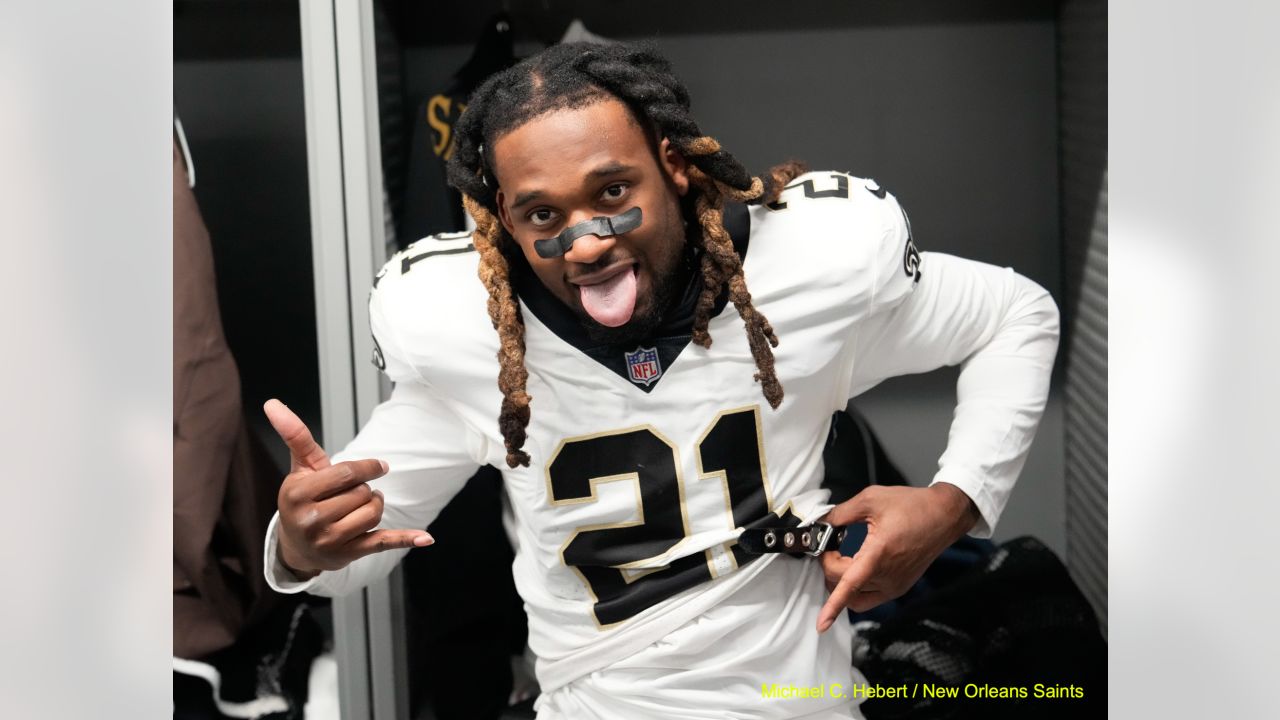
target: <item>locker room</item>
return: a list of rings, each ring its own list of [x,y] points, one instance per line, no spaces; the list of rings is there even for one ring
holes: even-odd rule
[[[697,122],[754,173],[787,159],[874,180],[899,198],[918,248],[1011,267],[1049,291],[1060,311],[1062,331],[1047,404],[1018,482],[990,540],[950,550],[909,594],[857,619],[881,629],[853,660],[874,668],[895,627],[907,637],[911,613],[944,596],[948,582],[976,583],[998,552],[1017,560],[992,604],[967,611],[1012,632],[1022,645],[963,676],[962,683],[1087,685],[1090,704],[1037,707],[1047,717],[1093,717],[1105,712],[1107,612],[1107,4],[1093,0],[944,2],[937,0],[778,3],[592,2],[561,0],[418,3],[401,0],[175,0],[173,20],[175,145],[212,264],[215,329],[235,365],[220,387],[241,399],[230,424],[213,491],[175,485],[175,718],[533,718],[538,690],[522,605],[509,573],[513,551],[503,532],[502,476],[493,468],[482,469],[428,529],[441,545],[413,550],[388,578],[342,598],[276,594],[262,583],[263,536],[291,455],[260,409],[269,397],[285,401],[331,454],[351,440],[392,387],[376,366],[366,304],[377,271],[389,257],[425,235],[470,229],[458,194],[444,184],[444,156],[452,151],[451,130],[470,92],[491,74],[558,42],[579,39],[654,42],[689,89]],[[883,381],[834,418],[826,457],[834,498],[877,484],[927,485],[948,442],[959,367]],[[904,701],[868,700],[865,717],[950,717]],[[1067,663],[1100,659],[1101,674],[1074,677]],[[199,572],[219,575],[220,601],[205,596]],[[198,538],[181,535],[187,517],[208,531]],[[1036,646],[1060,651],[1057,660],[1035,657]],[[175,260],[175,315],[183,266]],[[1015,652],[1029,675],[1010,674]],[[997,708],[1025,718],[1026,706]]]

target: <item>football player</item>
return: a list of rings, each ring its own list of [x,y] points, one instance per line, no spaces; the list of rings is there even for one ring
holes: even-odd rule
[[[917,249],[899,202],[872,180],[785,164],[755,178],[692,119],[688,91],[657,52],[632,45],[557,45],[491,78],[475,92],[458,123],[450,173],[477,230],[422,239],[391,259],[377,276],[369,307],[378,364],[396,385],[346,449],[330,460],[297,417],[274,399],[264,408],[294,457],[267,539],[268,578],[281,592],[348,593],[388,573],[407,549],[433,542],[424,529],[480,465],[499,466],[516,523],[515,579],[529,616],[529,644],[537,656],[539,718],[857,718],[862,676],[851,666],[849,622],[835,622],[845,607],[862,611],[904,592],[944,548],[965,533],[989,536],[1020,470],[1045,403],[1058,335],[1057,309],[1046,291],[1010,270]],[[832,413],[885,378],[962,363],[955,418],[939,471],[928,488],[872,488],[833,508],[823,488],[822,451]],[[868,537],[852,559],[836,552],[839,526],[866,522]]]

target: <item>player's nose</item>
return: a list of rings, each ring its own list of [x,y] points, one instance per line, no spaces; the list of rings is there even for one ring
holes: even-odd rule
[[[614,245],[617,239],[613,236],[600,237],[594,234],[588,234],[576,238],[564,256],[564,261],[585,264],[591,264],[596,262],[608,252]],[[592,218],[589,213],[571,218],[574,223]]]
[[[593,234],[577,238],[568,252],[564,256],[565,261],[586,264],[591,264],[596,262],[610,250],[615,243],[615,238],[611,236],[603,238]]]

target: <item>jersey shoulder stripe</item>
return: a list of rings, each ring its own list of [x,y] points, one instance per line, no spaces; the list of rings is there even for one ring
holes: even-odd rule
[[[375,289],[389,273],[407,274],[418,263],[437,256],[475,252],[471,231],[461,231],[427,236],[412,243],[392,256],[375,276],[373,284]]]

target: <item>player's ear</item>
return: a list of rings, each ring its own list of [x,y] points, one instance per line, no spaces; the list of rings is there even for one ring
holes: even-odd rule
[[[505,195],[500,187],[496,194],[496,202],[498,209],[499,220],[508,233],[514,237],[513,225],[511,221],[510,216],[505,199]]]
[[[672,180],[676,187],[679,195],[684,196],[688,191],[689,186],[688,169],[688,161],[679,150],[672,146],[668,138],[663,138],[659,148],[659,154],[664,170]]]

